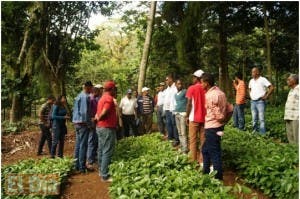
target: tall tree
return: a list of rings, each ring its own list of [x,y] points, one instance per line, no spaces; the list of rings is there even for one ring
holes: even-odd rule
[[[151,41],[152,33],[153,26],[154,22],[156,7],[156,1],[152,1],[151,4],[148,18],[146,36],[143,51],[140,67],[138,83],[138,91],[140,94],[143,86],[144,86],[146,73],[147,65],[149,54]]]
[[[264,28],[266,40],[266,51],[265,49],[266,55],[266,59],[267,71],[267,75],[270,81],[272,80],[272,74],[271,57],[271,50],[270,39],[269,26],[269,22],[267,14],[268,11],[267,10],[266,2],[264,2],[263,5],[263,10],[264,24]]]

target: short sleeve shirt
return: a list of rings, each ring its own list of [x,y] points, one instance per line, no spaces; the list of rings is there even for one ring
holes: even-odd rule
[[[186,93],[186,96],[187,98],[192,100],[192,108],[189,117],[189,121],[201,123],[204,123],[205,119],[206,110],[205,109],[205,92],[201,84],[199,83],[197,83],[189,87]]]
[[[285,110],[284,119],[287,120],[299,120],[299,88],[298,84],[295,88],[290,90],[288,96],[285,106]]]
[[[265,78],[260,76],[260,77],[255,80],[256,79],[251,79],[249,83],[249,88],[251,89],[250,94],[251,99],[254,100],[258,100],[266,94],[267,90],[267,88],[272,84]]]
[[[103,109],[107,109],[108,111],[104,119],[97,122],[97,127],[108,128],[116,128],[117,126],[117,120],[116,107],[113,98],[110,94],[106,93],[104,93],[99,101],[98,100],[97,113],[95,114],[99,115],[102,113]]]
[[[126,96],[123,98],[122,98],[119,106],[122,110],[122,114],[127,115],[134,115],[135,111],[135,110],[137,107],[137,102],[136,98],[132,98],[130,99]]]

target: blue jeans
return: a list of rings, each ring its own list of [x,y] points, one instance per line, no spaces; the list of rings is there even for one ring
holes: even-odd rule
[[[261,133],[259,134],[264,134],[266,133],[265,124],[264,113],[265,115],[265,109],[266,105],[264,100],[251,100],[251,104],[252,122],[253,130],[259,132]],[[258,124],[258,120],[259,122],[259,127]]]
[[[115,145],[116,139],[116,130],[111,128],[98,128],[97,126],[96,130],[98,137],[98,160],[99,170],[100,174],[104,180],[108,179],[109,177],[109,167],[113,153]]]
[[[65,125],[64,126],[56,125],[58,124],[53,124],[52,129],[53,133],[53,137],[51,151],[51,157],[54,157],[56,154],[56,149],[58,144],[58,152],[57,156],[62,158],[63,156],[64,142],[65,136],[67,133],[67,129]]]
[[[205,141],[202,149],[203,161],[203,173],[207,175],[210,171],[210,166],[211,162],[213,165],[213,169],[218,172],[217,173],[215,177],[216,178],[222,180],[223,178],[222,168],[221,149],[221,137],[216,134],[219,131],[223,131],[225,127],[221,126],[223,127],[215,128],[205,129]]]
[[[236,104],[234,107],[233,113],[233,117],[234,127],[239,128],[237,129],[244,130],[245,128],[245,116],[244,112],[245,104],[239,104],[241,105]]]
[[[97,135],[96,132],[96,128],[92,128],[89,133],[88,138],[87,156],[87,160],[89,164],[93,164],[95,161],[97,153],[98,141]]]
[[[75,125],[76,134],[75,153],[75,160],[76,158],[75,164],[75,168],[80,171],[85,171],[86,167],[86,162],[87,146],[89,131],[90,131],[88,127],[83,125]]]
[[[176,125],[175,115],[170,111],[166,110],[165,112],[166,118],[166,125],[168,133],[168,140],[173,140],[174,138],[175,142],[179,143],[179,137]]]

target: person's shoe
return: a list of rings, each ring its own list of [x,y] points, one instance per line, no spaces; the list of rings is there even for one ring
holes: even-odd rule
[[[37,152],[37,156],[45,155],[45,153],[43,152]]]
[[[86,169],[89,171],[94,171],[95,169],[92,164],[88,163],[86,165]]]
[[[101,178],[102,182],[108,182],[109,183],[113,181],[114,180],[110,177],[106,179],[104,179],[103,177]]]
[[[56,157],[51,155],[50,158],[53,159]]]
[[[173,147],[177,147],[179,144],[180,143],[176,141],[172,143],[172,145]]]

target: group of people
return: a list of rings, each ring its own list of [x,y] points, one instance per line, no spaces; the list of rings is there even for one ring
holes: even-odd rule
[[[72,122],[75,127],[76,134],[75,153],[75,169],[83,173],[92,168],[93,164],[98,160],[99,174],[103,181],[112,181],[108,168],[112,157],[116,140],[123,136],[127,137],[131,135],[136,136],[152,132],[152,126],[153,114],[156,110],[158,128],[161,134],[183,153],[188,154],[191,161],[197,161],[202,166],[205,174],[210,172],[212,164],[216,172],[216,178],[222,180],[221,139],[228,115],[228,104],[225,93],[215,85],[215,80],[212,74],[197,70],[192,75],[192,84],[188,88],[182,79],[177,79],[171,74],[166,77],[165,82],[160,83],[155,97],[150,97],[149,88],[143,87],[139,96],[136,91],[129,89],[118,105],[116,98],[117,88],[114,81],[106,81],[103,86],[99,84],[94,85],[88,80],[83,86],[83,90],[75,99],[72,116]],[[66,120],[70,118],[66,105],[66,96],[61,96],[56,99],[51,95],[40,108],[40,127],[42,132],[37,154],[42,155],[43,146],[46,140],[52,158],[56,157],[56,149],[58,145],[57,157],[63,157],[64,139],[67,133]],[[261,76],[259,70],[256,66],[252,71],[252,78],[248,85],[251,102],[251,107],[253,130],[262,134],[266,133],[264,116],[266,101],[274,89],[271,83],[265,78]],[[291,89],[286,103],[285,116],[288,138],[291,143],[298,143],[298,122],[299,118],[298,107],[299,98],[298,75],[290,75],[287,82]],[[232,84],[236,91],[236,100],[233,112],[234,126],[243,131],[245,127],[244,109],[246,105],[247,87],[240,73],[236,73]],[[52,128],[52,136],[49,128]]]

